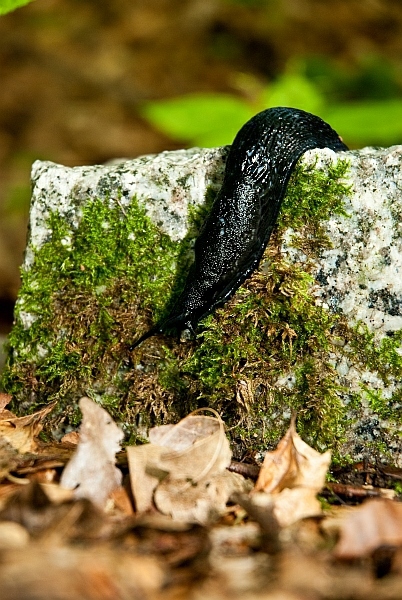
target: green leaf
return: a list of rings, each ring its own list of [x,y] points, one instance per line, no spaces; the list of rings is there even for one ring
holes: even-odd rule
[[[263,104],[267,107],[283,106],[299,108],[315,114],[320,112],[324,104],[324,98],[317,86],[300,73],[292,71],[286,72],[264,90],[263,95]]]
[[[0,15],[2,15],[12,11],[19,7],[23,6],[31,2],[33,0],[0,0]]]
[[[402,143],[402,99],[390,99],[389,100],[365,101],[335,105],[321,112],[321,116],[340,134],[347,144],[356,146],[365,145],[381,145],[385,146]]]
[[[255,114],[256,110],[244,101],[228,94],[198,93],[175,98],[147,103],[141,110],[142,115],[157,128],[174,139],[205,147],[211,147],[231,144],[236,134],[243,124]]]

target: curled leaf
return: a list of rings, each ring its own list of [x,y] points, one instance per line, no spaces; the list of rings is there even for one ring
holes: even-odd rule
[[[305,487],[319,491],[325,483],[325,478],[330,462],[331,455],[329,451],[321,454],[304,442],[297,433],[295,427],[295,419],[292,419],[289,429],[279,443],[275,451],[267,452],[255,487],[255,491],[263,491],[267,493],[277,493],[286,488]]]
[[[121,485],[122,477],[121,471],[115,467],[115,454],[120,448],[120,442],[123,437],[123,433],[105,410],[85,396],[80,400],[79,405],[83,415],[83,419],[80,428],[79,442],[76,451],[64,470],[60,482],[63,487],[74,490],[75,498],[87,498],[93,501],[98,506],[103,507],[112,491]]]
[[[11,399],[10,395],[4,394],[0,394],[0,438],[21,454],[37,451],[37,443],[35,439],[39,434],[42,429],[42,422],[45,417],[55,406],[55,402],[47,406],[33,414],[20,417],[15,416],[13,413],[4,408]]]
[[[228,440],[225,435],[223,422],[220,418],[201,415],[197,415],[195,411],[175,425],[155,428],[150,431],[150,440],[166,449],[160,459],[160,466],[169,473],[171,479],[184,479],[189,478],[193,483],[221,472],[229,466],[232,455]]]
[[[155,504],[160,511],[177,519],[206,523],[224,510],[229,497],[233,491],[244,491],[243,478],[226,472],[226,467],[230,464],[231,456],[230,446],[225,434],[222,419],[213,411],[214,417],[199,415],[197,410],[175,425],[158,427],[151,430],[150,438],[153,443],[139,447],[127,448],[129,461],[131,485],[138,512],[149,510]]]
[[[273,452],[267,452],[254,489],[252,499],[253,503],[259,506],[265,506],[272,511],[279,524],[283,527],[290,525],[300,519],[321,514],[321,505],[315,496],[325,484],[325,478],[330,462],[331,455],[329,451],[321,454],[306,444],[297,433],[295,427],[295,419],[293,418],[290,427]]]

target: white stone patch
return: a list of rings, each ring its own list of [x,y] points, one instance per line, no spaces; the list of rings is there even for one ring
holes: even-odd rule
[[[68,168],[51,162],[36,161],[32,168],[33,191],[30,215],[31,236],[30,241],[31,247],[38,249],[48,240],[50,234],[46,222],[51,212],[55,211],[65,218],[72,227],[77,227],[82,214],[81,205],[96,197],[104,198],[112,204],[119,202],[123,207],[129,204],[133,196],[144,206],[149,217],[166,233],[175,241],[183,239],[188,231],[188,214],[190,205],[201,205],[204,201],[207,186],[217,187],[220,183],[223,172],[227,149],[205,149],[193,148],[189,150],[171,151],[107,165]],[[25,260],[26,267],[32,264],[33,255],[28,253]]]
[[[342,156],[350,161],[350,182],[353,187],[353,195],[345,199],[345,209],[349,216],[333,215],[325,225],[332,247],[322,251],[318,261],[316,274],[320,274],[320,281],[327,281],[314,292],[318,303],[344,314],[352,325],[361,321],[380,336],[402,329],[402,234],[401,230],[402,202],[402,146],[396,146],[385,149],[366,148],[358,151],[337,154],[330,150],[311,150],[304,155],[304,160],[309,164],[315,164],[317,168],[325,168],[330,161],[335,162]],[[290,260],[304,261],[305,257],[292,247],[291,236],[285,236],[283,250]]]
[[[24,329],[28,330],[35,322],[39,318],[38,315],[35,315],[29,312],[20,310],[19,313],[19,317],[23,325]]]

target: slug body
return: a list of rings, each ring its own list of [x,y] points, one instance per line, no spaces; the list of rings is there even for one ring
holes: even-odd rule
[[[145,339],[159,332],[188,329],[193,331],[199,320],[227,301],[257,267],[266,247],[277,219],[290,177],[301,155],[310,149],[327,147],[337,152],[348,149],[334,130],[319,117],[298,109],[279,107],[266,110],[256,115],[242,127],[236,136],[228,155],[222,188],[217,197],[195,243],[195,260],[189,273],[183,291],[168,317],[143,335],[130,349],[135,347]]]

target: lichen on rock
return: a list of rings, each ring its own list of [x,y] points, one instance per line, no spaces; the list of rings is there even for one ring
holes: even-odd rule
[[[199,405],[209,405],[220,411],[229,427],[235,450],[261,450],[276,443],[287,427],[290,414],[297,410],[299,432],[319,449],[332,448],[337,459],[385,459],[401,466],[402,298],[401,267],[402,147],[378,150],[373,149],[337,154],[327,149],[306,152],[292,177],[278,225],[257,271],[224,307],[205,319],[199,326],[197,340],[182,340],[161,336],[149,339],[130,355],[129,345],[156,320],[167,314],[181,288],[192,257],[192,244],[206,208],[221,183],[227,149],[195,149],[165,153],[106,166],[67,168],[49,163],[35,162],[29,236],[13,330],[10,336],[8,365],[1,386],[12,395],[20,411],[33,410],[37,404],[59,400],[52,427],[55,436],[76,426],[78,420],[77,401],[84,394],[96,399],[120,421],[131,440],[145,435],[149,423],[173,421]]]

